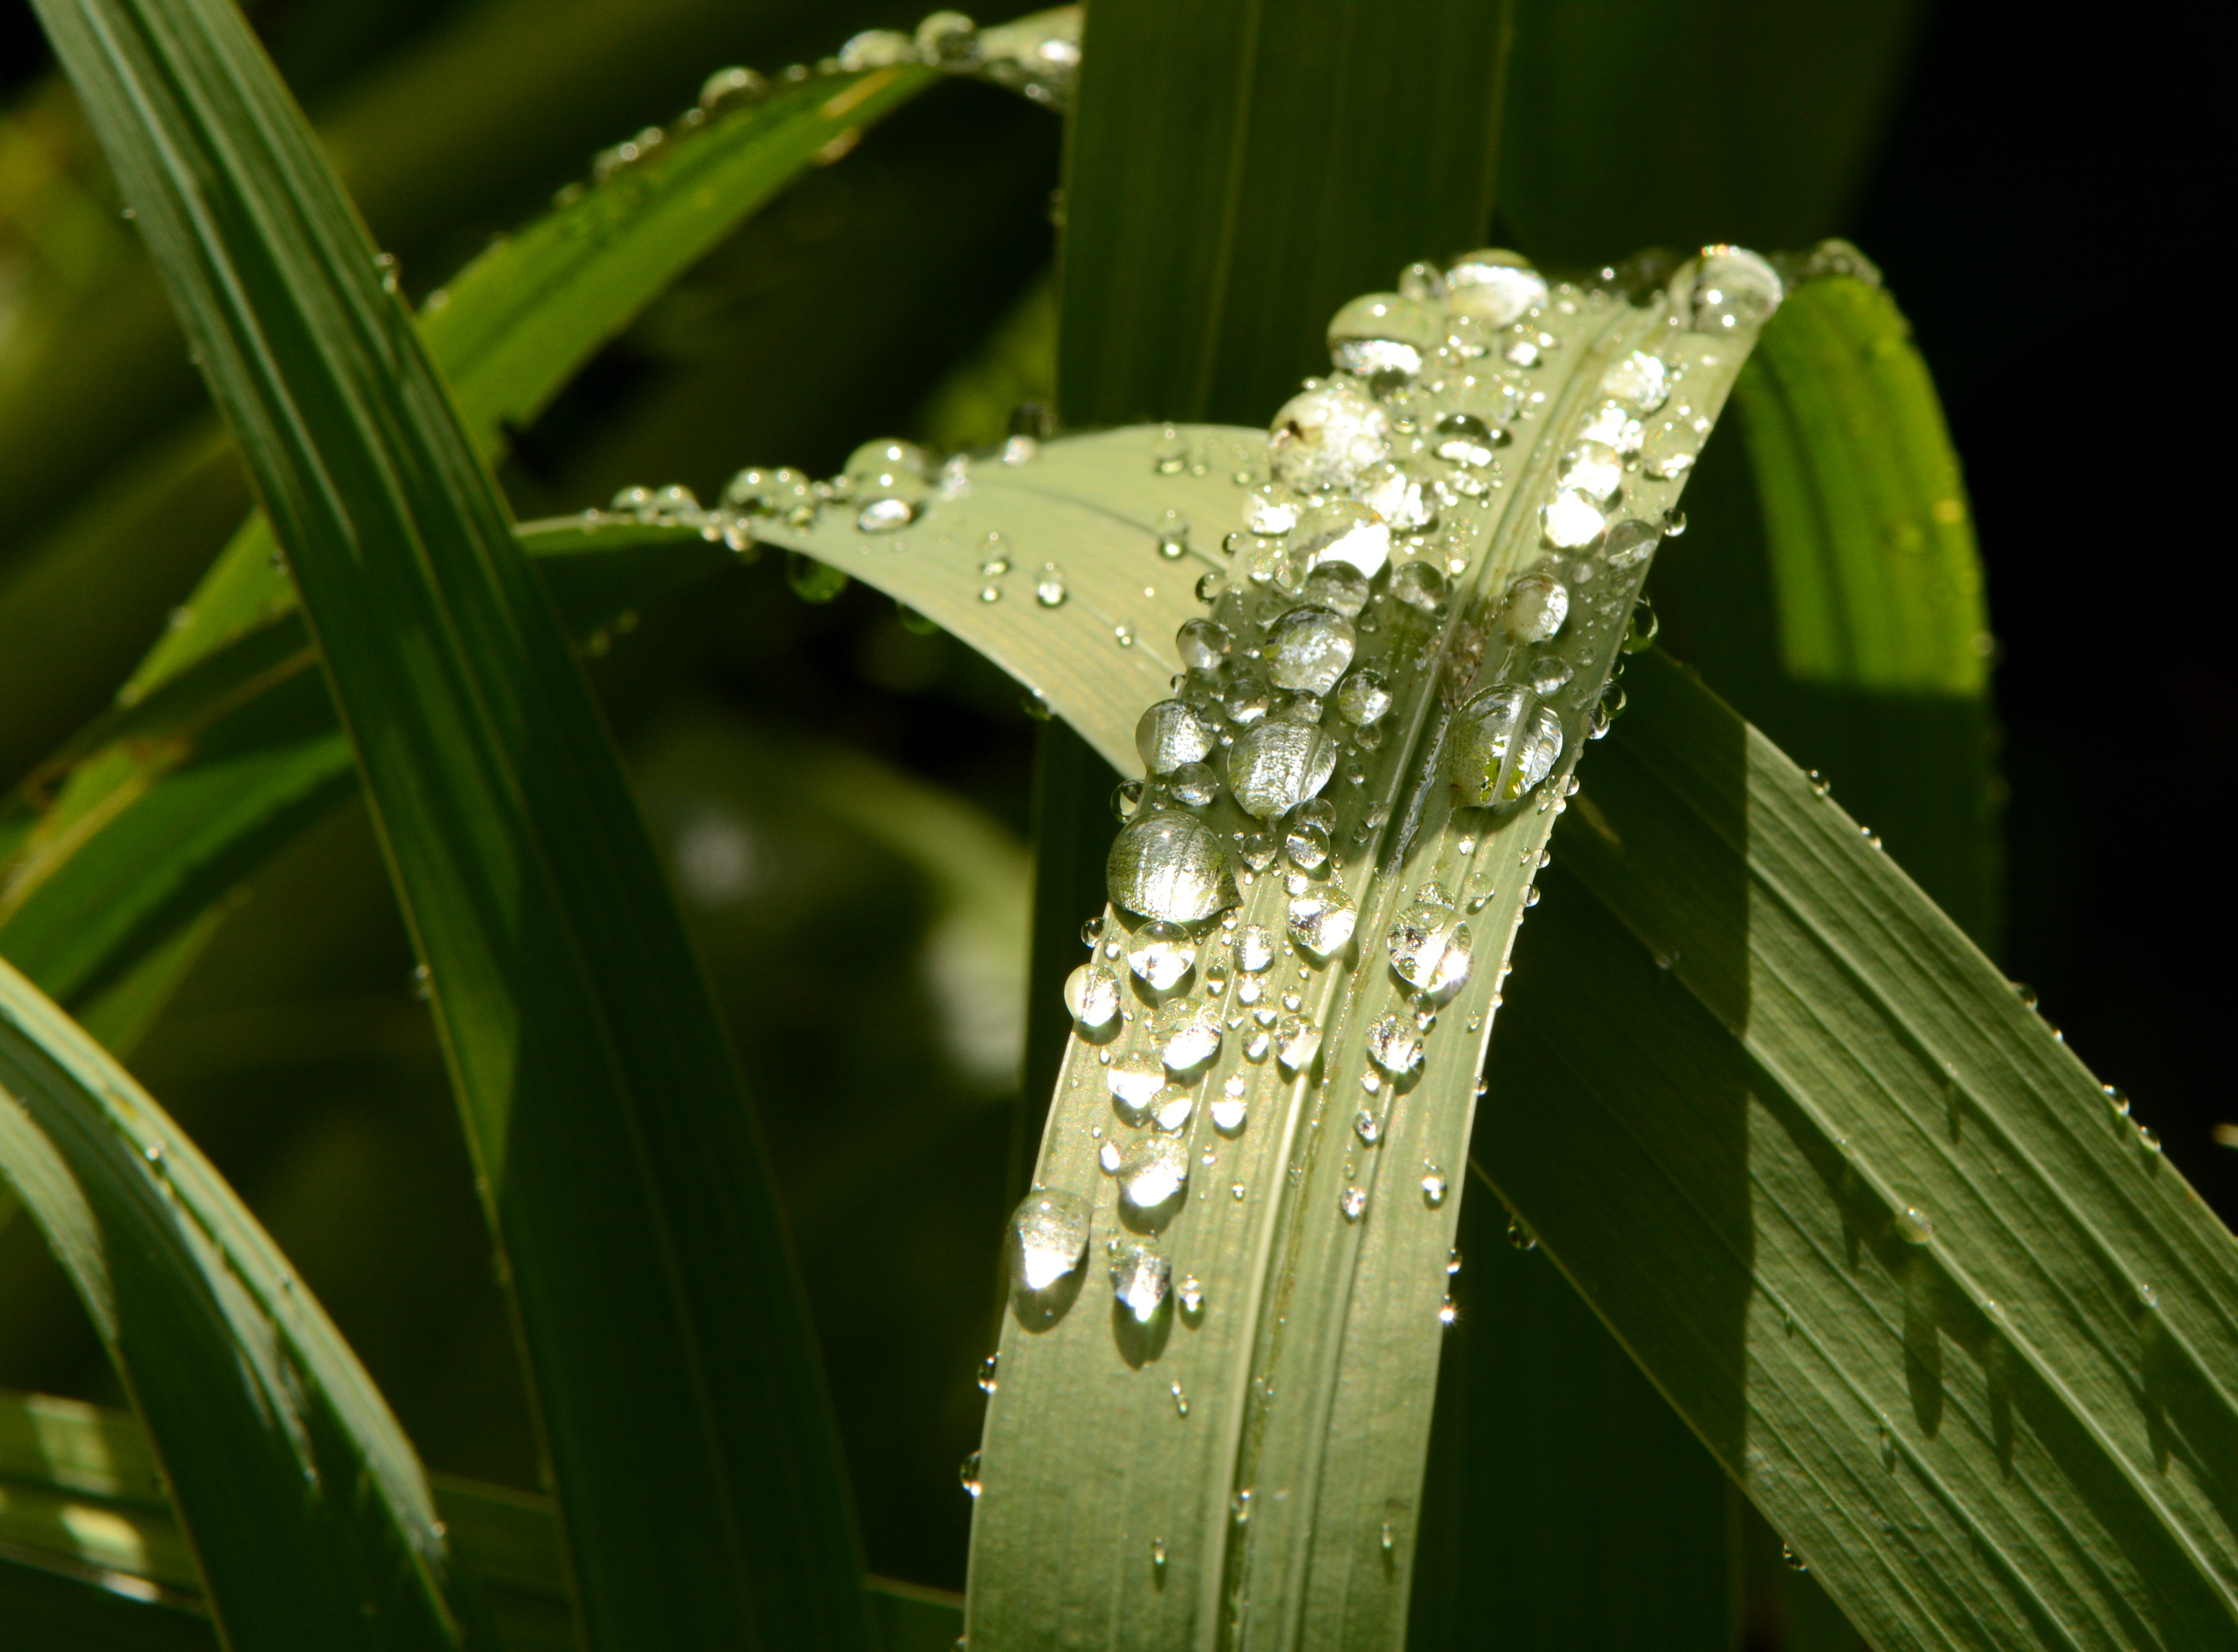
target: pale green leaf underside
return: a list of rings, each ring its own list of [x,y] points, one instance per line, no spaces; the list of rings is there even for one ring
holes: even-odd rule
[[[1662,294],[1637,307],[1571,292],[1533,403],[1490,492],[1449,509],[1436,553],[1467,562],[1441,621],[1383,595],[1368,612],[1381,633],[1362,649],[1388,671],[1397,700],[1380,746],[1357,750],[1361,779],[1331,783],[1341,880],[1361,909],[1354,941],[1322,968],[1286,955],[1268,979],[1267,1005],[1290,993],[1325,1034],[1321,1061],[1294,1082],[1270,1055],[1251,1059],[1249,1018],[1231,1022],[1220,1054],[1192,1080],[1189,1193],[1162,1238],[1174,1274],[1202,1283],[1205,1308],[1144,1334],[1115,1320],[1102,1239],[1125,1231],[1096,1156],[1104,1140],[1139,1140],[1116,1119],[1098,1057],[1146,1047],[1140,1025],[1101,1050],[1076,1038],[1069,1047],[1036,1179],[1094,1200],[1096,1232],[1076,1299],[1046,1331],[1006,1323],[975,1529],[970,1634],[975,1646],[1209,1647],[1241,1628],[1253,1643],[1394,1646],[1401,1639],[1447,1272],[1479,1068],[1504,955],[1645,566],[1612,571],[1579,593],[1566,644],[1579,662],[1573,684],[1555,697],[1567,735],[1563,762],[1527,806],[1503,819],[1453,808],[1442,777],[1423,767],[1472,671],[1458,659],[1484,640],[1512,578],[1549,557],[1539,525],[1559,459],[1603,402],[1602,374],[1636,348],[1655,349],[1683,376],[1650,428],[1698,446],[1747,345],[1681,330]],[[1134,723],[1144,705],[1171,692],[1174,627],[1206,610],[1189,595],[1210,545],[1240,522],[1247,488],[1265,480],[1266,439],[1255,431],[1143,427],[1053,443],[1021,465],[982,461],[899,533],[864,532],[852,506],[831,505],[805,532],[758,522],[757,535],[816,555],[925,612],[1021,677],[1116,765],[1135,773]],[[1419,1079],[1363,1092],[1368,1024],[1411,1004],[1382,948],[1390,921],[1431,880],[1459,897],[1475,935],[1473,973],[1439,1017]],[[1274,871],[1249,882],[1238,917],[1283,933],[1285,892]],[[1678,481],[1632,472],[1621,514],[1654,520],[1675,500]],[[1215,1131],[1208,1104],[1239,1080],[1249,1120],[1232,1139]],[[1170,558],[1159,547],[1173,512],[1189,523],[1190,553]],[[1043,607],[1033,589],[1051,560],[1063,571],[1065,600]],[[1363,1101],[1378,1112],[1381,1145],[1364,1148],[1351,1131]],[[1250,609],[1265,600],[1237,569],[1225,569]],[[1356,1223],[1339,1208],[1347,1188],[1367,1200]],[[1211,611],[1235,625],[1247,618],[1232,596]],[[1216,928],[1202,944],[1204,971],[1226,940]],[[1010,560],[1008,574],[982,574],[990,551]],[[1248,1523],[1230,1517],[1242,1490],[1253,1492]]]
[[[1875,1644],[2198,1649],[2238,1642],[2238,1247],[2179,1174],[1957,928],[1791,763],[1677,668],[1647,659],[1633,673],[1634,706],[1596,757],[1590,784],[1559,836],[1564,871],[1521,948],[1509,1033],[1494,1048],[1480,1147],[1487,1172],[1621,1338]]]

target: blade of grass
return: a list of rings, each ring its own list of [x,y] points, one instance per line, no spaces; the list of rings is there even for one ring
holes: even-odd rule
[[[215,1645],[178,1526],[162,1487],[144,1432],[130,1415],[79,1402],[0,1390],[0,1603],[42,1602],[38,1647]],[[566,1558],[551,1499],[450,1476],[431,1476],[435,1504],[458,1563],[489,1602],[507,1652],[573,1646]],[[870,1609],[886,1652],[951,1647],[961,1627],[961,1600],[944,1592],[874,1576],[865,1581]]]
[[[1458,252],[1484,240],[1491,213],[1509,6],[1451,0],[1304,0],[1207,9],[1179,0],[1111,0],[1092,10],[1084,46],[1079,109],[1069,135],[1060,284],[1059,390],[1064,419],[1086,426],[1152,418],[1256,422],[1326,359],[1322,332],[1337,307],[1359,293],[1386,287],[1407,260]]]
[[[1734,428],[1719,447],[1745,445],[1746,479],[1733,452],[1706,453],[1697,511],[1705,533],[1659,567],[1653,591],[1674,649],[1795,760],[1825,775],[1934,901],[1992,954],[2001,928],[2000,849],[1988,674],[1991,645],[1970,511],[1931,380],[1895,304],[1855,252],[1832,242],[1815,256],[1859,273],[1808,283],[1775,320],[1736,387]],[[1751,480],[1756,504],[1739,495]]]
[[[78,1436],[63,1484],[149,1500],[159,1472],[181,1514],[185,1533],[159,1552],[175,1578],[190,1570],[235,1648],[430,1648],[461,1644],[460,1627],[446,1596],[447,1552],[420,1464],[374,1386],[316,1303],[220,1176],[124,1072],[14,971],[0,964],[0,1169],[70,1277],[149,1432],[136,1453],[119,1429]],[[132,1546],[98,1553],[116,1523],[72,1518],[67,1498],[29,1504],[7,1497],[4,1542],[58,1528],[98,1563],[134,1557]],[[0,1466],[13,1467],[41,1431],[38,1417],[0,1431]]]
[[[1629,674],[1634,704],[1596,760],[1592,786],[1559,836],[1565,870],[1520,949],[1511,1025],[1495,1051],[1477,1148],[1491,1177],[1585,1295],[1867,1637],[1879,1646],[2197,1648],[2237,1638],[2238,1248],[2178,1173],[1973,946],[1805,776],[1678,668],[1649,656]]]
[[[433,1003],[520,1323],[586,1630],[594,1644],[631,1646],[695,1638],[846,1646],[866,1639],[858,1560],[831,1419],[759,1139],[712,1006],[581,673],[513,540],[502,501],[403,308],[383,287],[371,243],[237,12],[208,0],[41,0],[40,13],[119,174],[277,529],[354,747],[401,905],[429,974]]]

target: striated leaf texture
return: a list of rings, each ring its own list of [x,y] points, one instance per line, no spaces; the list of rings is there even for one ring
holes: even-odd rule
[[[1648,656],[1630,672],[1632,701],[1557,837],[1562,871],[1521,946],[1506,1034],[1494,1047],[1477,1145],[1485,1169],[1584,1294],[1873,1645],[2198,1649],[2238,1644],[2238,1554],[2232,1493],[2238,1442],[2238,1246],[2140,1127],[1956,927],[1818,787],[1679,668]]]
[[[428,970],[433,1005],[518,1319],[586,1635],[595,1646],[691,1642],[851,1646],[868,1640],[856,1543],[828,1407],[759,1139],[709,998],[579,668],[513,537],[501,499],[349,205],[238,13],[214,0],[43,1],[40,10],[119,175],[274,522],[351,739],[405,917]]]

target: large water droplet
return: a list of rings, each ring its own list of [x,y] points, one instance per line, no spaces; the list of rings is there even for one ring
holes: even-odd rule
[[[1231,1095],[1224,1094],[1212,1100],[1209,1108],[1210,1118],[1215,1130],[1224,1136],[1232,1137],[1241,1133],[1247,1121],[1248,1100],[1242,1094]]]
[[[1472,960],[1472,938],[1468,927],[1450,906],[1419,901],[1394,919],[1386,936],[1394,971],[1415,991],[1441,998],[1457,990],[1467,977]]]
[[[1219,782],[1213,770],[1204,762],[1181,764],[1168,777],[1168,785],[1175,801],[1188,807],[1199,808],[1210,804],[1219,796]]]
[[[1246,501],[1244,517],[1246,526],[1253,534],[1266,537],[1280,537],[1290,532],[1296,524],[1301,508],[1294,496],[1280,486],[1271,484],[1256,488]]]
[[[1404,564],[1393,573],[1390,588],[1392,595],[1407,605],[1426,613],[1435,614],[1443,608],[1450,595],[1450,584],[1444,572],[1430,560],[1418,560]]]
[[[1569,615],[1571,602],[1568,589],[1559,580],[1546,573],[1533,573],[1519,578],[1510,589],[1501,616],[1501,623],[1511,638],[1518,644],[1544,642],[1557,635]]]
[[[1665,364],[1658,358],[1636,350],[1612,365],[1603,376],[1600,393],[1629,411],[1642,415],[1654,412],[1662,406],[1668,395],[1668,375]]]
[[[1621,488],[1624,472],[1621,460],[1612,448],[1596,442],[1585,441],[1568,456],[1557,478],[1557,487],[1576,491],[1595,503],[1606,506]]]
[[[1354,487],[1356,498],[1393,529],[1423,529],[1433,525],[1438,518],[1434,499],[1425,492],[1421,481],[1394,462],[1386,461],[1368,467]]]
[[[1147,1324],[1155,1318],[1169,1297],[1171,1279],[1171,1262],[1149,1244],[1136,1243],[1123,1246],[1111,1265],[1110,1277],[1116,1298],[1139,1324]]]
[[[1347,564],[1369,578],[1384,568],[1390,553],[1390,528],[1369,506],[1349,500],[1335,500],[1306,512],[1288,537],[1288,548],[1301,567],[1312,570],[1331,563]]]
[[[1269,676],[1278,687],[1326,696],[1350,664],[1357,643],[1353,623],[1331,609],[1309,605],[1294,608],[1268,629],[1264,651]]]
[[[1705,247],[1694,285],[1692,306],[1692,325],[1695,331],[1720,334],[1747,331],[1760,326],[1782,303],[1785,291],[1781,279],[1768,262],[1754,252],[1731,245]]]
[[[1305,581],[1301,595],[1306,602],[1331,611],[1349,620],[1357,617],[1370,600],[1369,580],[1357,568],[1344,561],[1332,561],[1317,567]]]
[[[1272,965],[1275,956],[1275,942],[1272,934],[1262,926],[1255,923],[1242,926],[1236,933],[1232,942],[1232,952],[1236,967],[1241,971],[1250,974],[1262,973]]]
[[[1128,823],[1118,834],[1107,861],[1107,886],[1112,903],[1130,913],[1169,922],[1193,923],[1238,904],[1238,892],[1218,836],[1202,823],[1186,814],[1163,810],[1146,813]]]
[[[1149,776],[1164,776],[1183,764],[1200,762],[1210,753],[1215,743],[1215,732],[1202,722],[1195,708],[1181,699],[1169,699],[1154,704],[1143,714],[1136,730],[1136,745]]]
[[[1559,718],[1525,684],[1499,684],[1478,692],[1456,714],[1446,749],[1446,767],[1457,802],[1465,805],[1504,805],[1517,802],[1544,779],[1561,754],[1563,737]]]
[[[1439,418],[1434,427],[1433,451],[1437,457],[1468,469],[1480,469],[1490,465],[1497,449],[1512,440],[1505,428],[1495,428],[1476,414],[1465,412],[1451,412]]]
[[[1452,309],[1473,317],[1487,327],[1506,327],[1548,298],[1548,288],[1545,280],[1516,254],[1500,249],[1488,249],[1465,255],[1447,270],[1447,301]]]
[[[1309,1067],[1320,1050],[1322,1034],[1318,1025],[1294,1013],[1283,1018],[1275,1033],[1276,1054],[1281,1065],[1294,1074]]]
[[[1155,1056],[1139,1052],[1117,1058],[1104,1071],[1106,1082],[1119,1115],[1129,1126],[1142,1123],[1165,1085],[1165,1074],[1162,1065]]]
[[[1123,1204],[1140,1219],[1163,1213],[1176,1202],[1186,1186],[1190,1170],[1187,1142],[1175,1134],[1155,1133],[1139,1140],[1125,1154],[1117,1178]]]
[[[1236,737],[1229,753],[1229,782],[1236,803],[1245,812],[1263,821],[1278,818],[1323,789],[1334,770],[1337,755],[1335,743],[1316,725],[1283,719],[1270,719],[1257,724]]]
[[[1037,1189],[1019,1204],[1010,1221],[1011,1259],[1014,1277],[1029,1293],[1046,1291],[1079,1266],[1089,1238],[1090,1210],[1088,1202],[1078,1194],[1058,1189]]]
[[[1612,568],[1629,569],[1645,560],[1653,552],[1662,534],[1659,527],[1636,519],[1626,519],[1608,527],[1603,550],[1603,559]]]
[[[1233,645],[1233,638],[1227,628],[1208,618],[1199,618],[1184,622],[1176,633],[1176,647],[1182,664],[1189,670],[1209,672],[1217,670],[1228,656]]]
[[[1097,963],[1079,965],[1069,976],[1063,991],[1066,1008],[1081,1027],[1091,1032],[1108,1026],[1121,1009],[1120,985],[1113,971]]]
[[[1296,942],[1317,956],[1327,958],[1341,950],[1351,939],[1358,918],[1354,896],[1341,884],[1334,882],[1309,889],[1288,898],[1287,918],[1289,933]]]
[[[1196,1006],[1177,1002],[1161,1010],[1156,1020],[1155,1035],[1163,1067],[1178,1077],[1202,1067],[1217,1054],[1222,1039],[1218,1011],[1210,1004]]]
[[[1395,384],[1413,378],[1420,372],[1425,357],[1440,343],[1445,329],[1442,319],[1427,304],[1397,294],[1372,294],[1353,300],[1340,310],[1328,326],[1328,342],[1335,367],[1365,379]]]
[[[1188,932],[1177,923],[1155,920],[1142,925],[1128,942],[1127,955],[1130,970],[1155,992],[1167,992],[1177,986],[1195,965],[1195,947]]]
[[[1559,492],[1541,512],[1542,533],[1547,544],[1561,549],[1576,550],[1592,546],[1603,533],[1607,521],[1602,511],[1582,493],[1567,489]]]
[[[1421,1034],[1412,1018],[1394,1014],[1379,1017],[1367,1029],[1367,1052],[1376,1065],[1395,1077],[1403,1076],[1420,1065],[1423,1051]]]
[[[1388,458],[1389,417],[1354,380],[1338,377],[1302,393],[1284,405],[1271,426],[1268,445],[1269,460],[1277,477],[1293,487],[1307,492],[1335,492],[1349,488],[1368,467]]]
[[[1339,686],[1334,697],[1338,711],[1356,726],[1374,724],[1389,711],[1394,700],[1380,673],[1363,668],[1352,671]]]

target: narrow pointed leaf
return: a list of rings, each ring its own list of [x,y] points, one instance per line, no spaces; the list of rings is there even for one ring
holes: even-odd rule
[[[518,1313],[585,1622],[594,1644],[627,1646],[698,1639],[849,1646],[866,1638],[855,1543],[831,1421],[758,1137],[708,997],[586,684],[507,521],[503,505],[401,305],[382,288],[371,244],[239,14],[210,0],[41,0],[40,11],[118,172],[275,525],[352,740],[402,908],[430,973],[433,1003]]]
[[[1922,888],[1977,942],[1994,952],[2001,925],[2000,815],[1994,801],[1988,617],[1970,509],[1931,379],[1896,304],[1854,250],[1832,242],[1815,257],[1853,273],[1807,283],[1774,320],[1735,387],[1735,419],[1706,463],[1695,505],[1703,538],[1659,565],[1654,591],[1675,651],[1798,763],[1822,771]],[[1752,482],[1757,503],[1735,495]]]
[[[1508,1031],[1495,1047],[1478,1146],[1486,1171],[1600,1315],[1876,1646],[2199,1648],[2238,1641],[2238,1560],[2229,1478],[2238,1458],[2238,1246],[2142,1130],[1954,925],[1804,774],[1678,668],[1649,656],[1629,674],[1633,699],[1557,839],[1562,872],[1520,948]]]
[[[70,1455],[70,1481],[148,1503],[167,1484],[182,1521],[160,1553],[170,1576],[208,1596],[232,1648],[438,1648],[461,1644],[460,1625],[447,1599],[448,1554],[423,1474],[411,1448],[354,1356],[231,1189],[130,1077],[17,973],[0,963],[0,1175],[28,1211],[74,1286],[148,1429],[145,1443],[115,1429]],[[0,1542],[64,1535],[96,1552],[116,1524],[73,1516],[68,1497],[0,1496]],[[0,1469],[19,1461],[40,1419],[0,1424]]]

